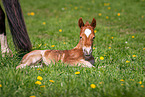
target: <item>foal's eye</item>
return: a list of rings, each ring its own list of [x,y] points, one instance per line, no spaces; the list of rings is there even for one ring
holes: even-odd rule
[[[80,38],[81,39],[82,39],[81,35]]]
[[[95,39],[95,37],[92,38]]]

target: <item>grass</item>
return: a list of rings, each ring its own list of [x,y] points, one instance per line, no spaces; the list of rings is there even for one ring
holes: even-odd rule
[[[7,23],[7,33],[9,46],[13,52],[14,56],[12,58],[8,56],[1,58],[0,73],[0,97],[27,97],[31,96],[42,97],[59,97],[57,96],[66,97],[85,97],[89,96],[93,97],[97,97],[101,96],[106,97],[145,97],[145,55],[145,6],[145,0],[123,0],[119,1],[115,0],[73,0],[63,0],[59,1],[55,0],[20,0],[22,9],[30,39],[33,45],[33,50],[38,49],[61,49],[59,50],[71,49],[76,46],[79,40],[79,32],[80,30],[77,23],[79,18],[82,17],[84,21],[92,21],[93,17],[97,19],[96,36],[94,43],[94,48],[93,54],[95,58],[95,62],[94,66],[102,68],[92,68],[70,67],[63,66],[63,64],[59,63],[42,68],[33,68],[28,67],[24,69],[18,70],[14,69],[19,65],[19,63],[22,57],[19,57],[19,55],[15,50]],[[41,85],[35,84],[36,80],[41,82]],[[91,84],[95,84],[96,88],[91,88]],[[44,79],[40,80],[36,77],[40,76]],[[27,15],[32,12],[34,12],[34,15]],[[80,74],[75,74],[75,72],[80,72]],[[59,29],[62,29],[62,32],[59,32]],[[105,58],[102,60],[99,58],[101,57]],[[53,80],[55,82],[50,82],[49,80]],[[39,87],[43,85],[46,87]],[[47,24],[43,24],[44,21]]]

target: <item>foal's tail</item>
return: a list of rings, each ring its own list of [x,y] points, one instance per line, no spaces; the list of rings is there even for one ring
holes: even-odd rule
[[[27,32],[23,16],[22,12],[21,7],[18,0],[1,0],[3,1],[3,5],[4,5],[8,20],[9,24],[9,25],[13,39],[13,40],[16,50],[27,51],[31,51],[32,46]]]

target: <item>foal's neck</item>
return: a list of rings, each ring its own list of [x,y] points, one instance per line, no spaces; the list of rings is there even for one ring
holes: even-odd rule
[[[80,40],[76,47],[73,48],[75,49],[82,49],[81,41]]]

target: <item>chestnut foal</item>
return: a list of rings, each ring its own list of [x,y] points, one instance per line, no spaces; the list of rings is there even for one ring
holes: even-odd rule
[[[41,61],[41,60],[47,65],[51,64],[53,62],[54,65],[56,61],[57,62],[60,61],[62,62],[71,65],[69,66],[73,66],[90,67],[88,68],[93,67],[95,66],[91,65],[95,63],[94,58],[92,55],[93,48],[92,50],[93,45],[93,41],[95,37],[94,30],[94,29],[96,26],[96,21],[93,17],[92,23],[90,25],[89,22],[86,22],[86,24],[84,24],[82,18],[80,18],[78,22],[78,24],[80,28],[80,40],[76,47],[70,50],[37,50],[31,51],[31,52],[27,54],[22,58],[21,65],[17,66],[16,69],[21,68],[23,68],[25,66],[33,66],[37,63]]]

